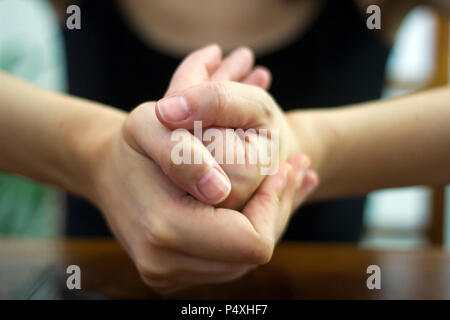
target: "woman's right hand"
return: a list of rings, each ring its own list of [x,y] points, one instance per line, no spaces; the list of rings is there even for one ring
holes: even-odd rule
[[[290,163],[280,166],[278,173],[267,178],[249,202],[242,212],[207,205],[195,199],[173,184],[154,161],[131,147],[124,136],[121,123],[117,123],[113,128],[111,127],[97,150],[94,171],[94,191],[92,199],[102,211],[112,231],[131,257],[144,281],[159,292],[169,292],[186,286],[227,281],[240,277],[254,267],[270,260],[280,230],[279,219],[288,217],[292,208],[293,198],[300,186],[306,169],[301,167],[298,157],[292,159]]]

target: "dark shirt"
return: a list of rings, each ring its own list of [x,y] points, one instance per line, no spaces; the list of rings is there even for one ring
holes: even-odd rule
[[[273,81],[270,92],[285,110],[296,108],[316,108],[336,106],[376,99],[380,97],[383,85],[385,67],[390,48],[382,42],[378,31],[368,30],[365,20],[352,0],[327,0],[319,15],[305,33],[286,46],[266,55],[257,57],[257,63],[267,67],[272,71]],[[90,1],[81,1],[82,30],[64,30],[67,57],[70,94],[105,103],[126,110],[131,110],[143,101],[154,100],[162,97],[173,73],[181,60],[167,55],[143,43],[127,26],[113,1]],[[285,235],[286,239],[329,241],[357,241],[362,231],[364,196],[303,206],[293,217]],[[86,201],[69,195],[66,229],[68,235],[106,236],[110,233],[100,213]]]

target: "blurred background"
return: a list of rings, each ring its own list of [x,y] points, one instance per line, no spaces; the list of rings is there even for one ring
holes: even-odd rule
[[[418,246],[433,243],[437,244],[444,243],[448,248],[450,244],[450,188],[435,188],[429,187],[412,187],[377,191],[370,194],[365,209],[365,233],[361,243],[366,246],[389,247],[395,246],[402,247]],[[447,21],[442,20],[427,7],[418,7],[409,14],[403,22],[396,37],[395,44],[388,61],[384,93],[384,97],[389,97],[401,95],[448,81],[449,70],[448,65],[449,57],[449,26]]]
[[[62,92],[67,91],[67,80],[63,40],[58,25],[58,20],[46,0],[1,0],[0,5],[0,68],[44,88]],[[445,188],[430,186],[421,186],[398,189],[382,190],[370,194],[364,210],[364,232],[360,245],[370,247],[412,247],[433,244],[450,246],[450,187]],[[389,57],[383,97],[400,95],[443,83],[448,80],[449,42],[449,25],[426,7],[419,7],[410,13],[404,21],[396,37],[395,45]],[[64,195],[58,190],[21,178],[0,174],[0,235],[16,235],[45,238],[57,237],[63,235],[64,215]]]

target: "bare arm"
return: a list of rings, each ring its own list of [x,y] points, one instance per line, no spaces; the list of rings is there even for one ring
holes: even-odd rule
[[[288,117],[297,135],[301,149],[310,154],[321,178],[321,185],[315,193],[315,198],[325,198],[364,193],[381,188],[422,184],[447,184],[450,180],[450,87],[446,87],[399,98],[334,109],[317,111],[299,111],[291,112]]]
[[[20,174],[38,180],[56,185],[75,193],[88,197],[90,193],[89,186],[91,163],[88,158],[92,159],[96,156],[91,154],[103,135],[98,133],[110,134],[110,128],[114,128],[125,119],[125,114],[115,109],[103,106],[99,104],[42,90],[7,74],[0,72],[0,170]]]

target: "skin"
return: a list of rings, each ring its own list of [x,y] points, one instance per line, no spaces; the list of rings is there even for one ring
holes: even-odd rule
[[[217,81],[211,81],[193,86],[159,101],[155,109],[158,119],[168,128],[173,130],[178,128],[193,129],[194,121],[201,120],[204,128],[221,127],[240,129],[279,129],[281,138],[278,152],[281,163],[296,152],[295,133],[285,117],[283,112],[269,96],[260,94],[261,88],[254,86],[240,86],[233,82]],[[257,168],[245,166],[245,170],[240,170],[239,166],[221,165],[230,176],[239,177],[234,181],[232,195],[220,204],[238,208],[244,204],[265,177],[260,172]],[[173,99],[177,102],[181,97],[185,98],[191,114],[186,120],[172,122],[168,121],[161,115],[160,104],[169,99]],[[308,172],[305,178],[307,183],[318,184],[318,176],[313,172]],[[172,110],[178,105],[171,105]]]
[[[450,88],[446,87],[422,92],[398,98],[317,111],[295,111],[284,114],[271,96],[263,90],[242,84],[228,82],[214,86],[203,84],[192,87],[179,93],[186,99],[192,110],[190,118],[180,122],[167,122],[160,118],[161,123],[170,128],[190,128],[195,120],[204,120],[204,124],[236,127],[279,128],[281,132],[281,145],[291,153],[304,152],[312,158],[312,167],[320,176],[321,184],[311,198],[320,199],[367,193],[375,189],[423,184],[436,185],[446,185],[450,180],[450,125]]]
[[[450,119],[450,86],[413,94],[403,97],[327,110],[307,112],[295,111],[287,114],[287,119],[296,130],[300,148],[310,154],[321,178],[322,186],[315,194],[315,198],[321,199],[354,194],[364,194],[376,189],[423,184],[428,185],[446,185],[450,180],[450,128],[448,124]],[[316,141],[315,137],[324,142],[318,147],[301,141]],[[348,177],[354,177],[352,182]]]
[[[247,164],[239,165],[235,163],[218,165],[215,161],[213,166],[230,179],[231,190],[218,195],[213,199],[205,197],[199,189],[199,182],[211,167],[210,165],[200,164],[174,165],[171,159],[171,153],[176,142],[171,141],[170,132],[164,130],[161,135],[156,137],[150,132],[158,122],[155,117],[155,107],[154,102],[137,107],[130,115],[129,119],[126,123],[127,132],[131,133],[125,136],[131,145],[139,152],[157,161],[164,173],[171,177],[172,181],[202,202],[212,204],[218,204],[222,207],[240,210],[259,186],[265,177],[260,172],[258,164],[254,165]],[[225,59],[217,69],[221,59],[221,49],[216,45],[207,47],[192,54],[185,60],[177,70],[166,94],[166,99],[178,96],[177,92],[190,86],[194,86],[198,84],[205,84],[213,86],[219,83],[234,79],[265,90],[270,84],[270,74],[268,70],[262,67],[257,67],[252,72],[253,60],[253,53],[247,48],[238,48]],[[191,134],[187,133],[194,143],[189,147],[194,150],[201,150],[209,156],[209,152]],[[304,182],[308,185],[318,185],[318,179],[315,173],[308,171]],[[288,157],[294,155],[281,151],[280,162],[286,161]],[[153,118],[152,129],[148,125],[148,118]],[[208,64],[203,63],[204,59],[208,59]],[[196,96],[200,97],[203,93],[199,92]],[[155,139],[147,139],[151,135]],[[223,141],[224,149],[227,141]],[[208,121],[203,126],[208,127]],[[187,82],[185,75],[189,75]],[[217,127],[224,127],[217,123]],[[309,157],[304,160],[310,162]],[[216,69],[214,73],[209,70]],[[190,167],[199,168],[194,170]],[[199,63],[203,67],[198,67]],[[157,113],[160,118],[161,113]],[[203,142],[206,146],[208,142]]]
[[[56,185],[88,199],[100,208],[112,231],[131,257],[144,281],[159,292],[168,292],[191,285],[228,281],[241,276],[256,266],[270,260],[275,244],[283,231],[294,205],[304,200],[315,184],[303,184],[309,163],[307,157],[301,154],[294,155],[281,165],[277,173],[265,179],[241,211],[211,206],[195,199],[172,181],[179,181],[178,169],[163,171],[164,164],[170,162],[170,152],[153,158],[149,156],[160,146],[141,143],[151,137],[167,138],[171,132],[158,122],[155,112],[155,103],[146,103],[138,107],[129,115],[110,107],[40,89],[0,72],[0,131],[2,156],[0,160],[0,169]],[[169,92],[207,81],[217,73],[222,79],[235,80],[237,74],[249,86],[268,84],[267,72],[247,66],[242,74],[230,68],[230,59],[246,60],[245,50],[222,61],[218,47],[212,46],[194,53],[186,59],[174,75]],[[208,169],[211,163],[201,166],[186,166],[182,171],[188,171],[186,185],[193,182],[189,179]],[[141,127],[141,119],[146,123],[145,128]]]

